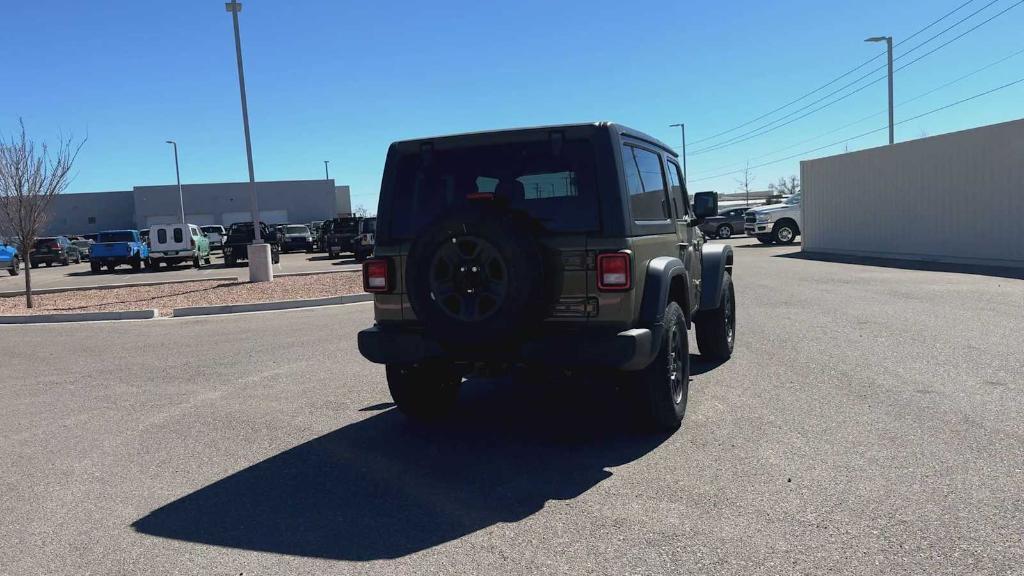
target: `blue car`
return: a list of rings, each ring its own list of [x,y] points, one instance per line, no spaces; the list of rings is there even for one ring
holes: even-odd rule
[[[130,265],[134,271],[138,271],[143,267],[149,267],[149,246],[141,237],[138,230],[114,230],[100,232],[90,251],[90,268],[93,273],[98,273],[104,267],[112,271],[119,265],[124,264]]]
[[[8,244],[6,240],[0,239],[0,270],[6,269],[11,276],[18,275],[20,270],[20,258],[16,249],[13,245]]]

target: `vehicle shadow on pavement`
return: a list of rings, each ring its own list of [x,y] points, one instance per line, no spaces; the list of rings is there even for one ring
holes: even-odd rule
[[[456,416],[443,426],[422,427],[409,422],[395,409],[387,410],[290,449],[222,479],[151,512],[131,525],[140,533],[191,542],[282,554],[355,561],[397,558],[449,542],[499,523],[520,521],[541,510],[547,501],[575,499],[613,474],[607,469],[638,459],[660,445],[669,436],[639,433],[623,414],[622,404],[604,393],[584,394],[580,388],[558,389],[542,386],[508,386],[489,381],[469,382]]]
[[[797,248],[803,245],[801,241],[795,241],[789,244],[765,244],[755,241],[754,243],[746,244],[735,244],[733,248],[753,248],[757,249],[780,248]]]
[[[970,264],[951,263],[916,260],[833,254],[802,251],[798,252],[775,255],[781,257],[812,261],[850,264],[864,266],[924,271],[945,272],[988,276],[1013,279],[1024,279],[1024,268],[1019,268]]]

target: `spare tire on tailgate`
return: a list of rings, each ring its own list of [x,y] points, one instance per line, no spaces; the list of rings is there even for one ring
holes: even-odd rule
[[[453,346],[477,349],[514,342],[524,336],[527,330],[542,319],[551,302],[547,260],[526,216],[489,203],[467,206],[427,227],[411,246],[406,267],[406,289],[411,306],[427,332],[449,348]]]

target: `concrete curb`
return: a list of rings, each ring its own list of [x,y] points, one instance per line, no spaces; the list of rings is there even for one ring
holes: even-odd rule
[[[361,267],[357,269],[341,270],[311,271],[307,272],[275,273],[274,277],[285,277],[308,276],[343,273],[350,273],[361,272]]]
[[[11,316],[0,316],[0,324],[27,324],[76,322],[122,320],[143,320],[156,318],[158,314],[156,309],[138,310],[126,311],[65,313]]]
[[[117,284],[63,287],[38,289],[33,289],[32,294],[37,295],[92,290],[101,290],[136,287],[174,284],[195,282],[216,281],[241,281],[238,276],[212,276],[206,278],[140,282],[121,283]],[[9,297],[24,296],[24,290],[12,291],[0,292],[0,297]]]
[[[373,295],[368,293],[355,294],[324,298],[280,301],[246,304],[205,306],[178,308],[173,309],[172,314],[175,318],[265,311],[282,310],[347,304],[372,300]]]

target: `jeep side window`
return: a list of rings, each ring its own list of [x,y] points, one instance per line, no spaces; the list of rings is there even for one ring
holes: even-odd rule
[[[672,202],[675,207],[675,218],[680,219],[688,216],[691,213],[688,202],[688,196],[682,193],[683,188],[681,184],[682,175],[678,164],[670,160],[666,160],[666,166],[670,181]]]
[[[627,189],[630,197],[630,206],[633,219],[638,221],[647,220],[663,221],[671,217],[668,209],[664,177],[661,167],[661,162],[657,154],[631,145],[623,145],[623,164]]]

